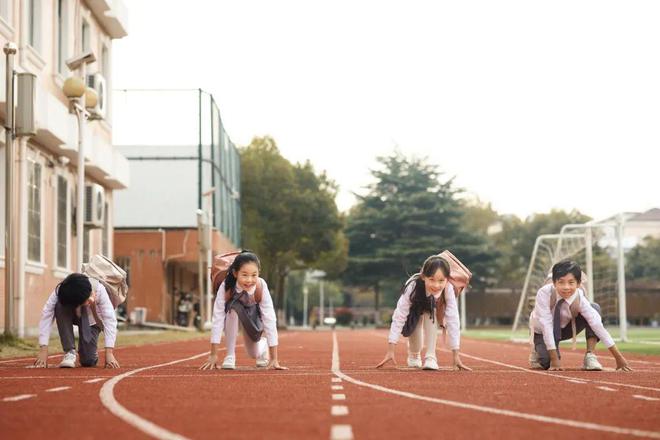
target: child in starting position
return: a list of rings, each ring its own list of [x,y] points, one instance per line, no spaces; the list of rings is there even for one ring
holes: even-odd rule
[[[258,258],[255,254],[248,251],[242,251],[235,259],[227,272],[227,276],[218,289],[213,311],[213,317],[211,335],[211,351],[208,359],[199,369],[236,369],[235,350],[240,319],[235,308],[226,309],[226,305],[230,306],[235,301],[241,301],[237,306],[242,308],[241,304],[258,307],[257,326],[262,327],[266,337],[258,337],[258,341],[254,341],[248,334],[243,323],[244,345],[249,356],[256,359],[256,366],[284,370],[288,368],[279,365],[277,348],[278,344],[278,337],[274,307],[266,282],[259,277],[260,263]],[[218,364],[217,353],[223,329],[226,337],[227,353],[221,365]],[[229,303],[225,299],[226,294],[230,299]]]
[[[589,302],[581,288],[582,270],[576,262],[569,260],[564,260],[555,264],[552,269],[552,283],[544,286],[537,292],[535,305],[530,317],[530,327],[533,332],[533,345],[529,360],[531,369],[562,370],[561,357],[559,350],[559,341],[575,338],[578,333],[585,329],[587,347],[583,364],[583,370],[599,371],[603,369],[594,352],[597,343],[600,339],[615,358],[617,370],[632,371],[626,360],[619,351],[609,333],[603,326],[598,304]]]
[[[450,265],[446,260],[439,256],[430,256],[425,261],[420,272],[411,277],[404,286],[393,315],[389,337],[389,346],[386,356],[377,366],[378,368],[391,361],[396,365],[394,353],[396,344],[401,334],[408,337],[408,366],[428,370],[439,370],[436,352],[436,343],[438,328],[444,318],[449,338],[449,347],[453,353],[453,370],[472,370],[463,364],[459,355],[460,332],[459,315],[454,287],[449,283]],[[422,344],[426,342],[426,351],[423,365],[421,358]]]

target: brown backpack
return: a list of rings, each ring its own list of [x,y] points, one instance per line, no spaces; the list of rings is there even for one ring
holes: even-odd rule
[[[241,252],[231,252],[226,254],[216,255],[213,259],[211,269],[210,278],[213,288],[213,293],[215,296],[219,288],[226,278],[231,266],[235,259]],[[260,303],[263,295],[263,286],[261,280],[257,284],[254,296],[255,302]],[[229,289],[225,289],[225,302],[229,301],[231,297],[231,293]]]

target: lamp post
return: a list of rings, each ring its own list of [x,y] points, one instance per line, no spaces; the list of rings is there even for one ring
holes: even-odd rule
[[[206,202],[207,230],[207,257],[206,255],[208,271],[206,275],[206,319],[203,324],[203,328],[207,330],[211,328],[211,323],[212,307],[211,300],[214,292],[212,292],[212,284],[210,281],[211,268],[213,261],[213,200],[212,198],[215,193],[216,188],[212,186],[209,190],[202,194]],[[203,315],[201,319],[205,319]]]
[[[86,86],[87,65],[96,61],[96,56],[90,51],[66,61],[68,68],[72,71],[79,69],[82,78],[74,76],[70,77],[64,82],[63,89],[64,93],[70,101],[70,112],[75,113],[78,123],[78,160],[77,165],[78,169],[77,190],[76,225],[77,245],[77,264],[78,270],[82,270],[83,258],[84,251],[83,248],[84,241],[83,236],[84,231],[85,187],[85,166],[84,133],[86,122],[89,115],[86,108],[95,106],[97,98],[96,92]]]

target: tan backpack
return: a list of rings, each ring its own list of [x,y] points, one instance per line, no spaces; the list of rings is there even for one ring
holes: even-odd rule
[[[210,278],[213,288],[213,294],[216,294],[220,286],[226,278],[231,266],[236,258],[241,252],[231,252],[226,254],[216,255],[213,259],[211,269]],[[260,303],[263,295],[263,289],[262,282],[258,281],[254,295],[255,302]],[[229,301],[231,297],[231,293],[229,289],[225,289],[225,302]]]
[[[98,283],[102,284],[106,289],[113,307],[116,308],[127,300],[128,286],[126,280],[127,276],[125,271],[108,258],[100,254],[96,254],[91,257],[88,263],[83,264],[82,273],[89,277],[94,291],[98,290]]]
[[[465,287],[469,285],[472,275],[471,271],[456,257],[448,250],[445,250],[438,255],[448,262],[450,267],[449,283],[454,287],[456,298],[464,291]],[[436,302],[436,318],[442,327],[445,328],[444,318],[444,314],[446,306],[446,301],[443,293]]]

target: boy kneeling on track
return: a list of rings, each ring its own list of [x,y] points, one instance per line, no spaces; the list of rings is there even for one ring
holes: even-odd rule
[[[603,326],[599,304],[590,303],[581,287],[582,277],[582,270],[576,262],[571,260],[564,260],[555,264],[552,269],[552,282],[545,285],[537,292],[535,305],[530,317],[530,331],[533,336],[532,350],[529,360],[531,369],[562,370],[559,341],[573,338],[574,347],[576,335],[585,329],[587,346],[582,369],[590,371],[601,371],[602,367],[594,352],[597,342],[601,339],[616,361],[616,370],[631,371],[626,360],[619,351],[609,333]]]
[[[73,326],[77,325],[79,329],[79,338],[78,353],[80,357],[80,366],[85,367],[93,367],[97,365],[98,359],[97,345],[100,332],[105,331],[105,368],[119,368],[119,364],[115,358],[113,352],[117,334],[117,321],[113,305],[105,287],[99,282],[94,292],[89,276],[79,273],[72,273],[61,282],[50,295],[42,311],[42,316],[39,326],[39,337],[40,351],[34,363],[35,367],[47,367],[48,355],[48,344],[53,318],[57,324],[60,339],[65,355],[58,367],[62,368],[74,368],[76,364],[76,353]]]

